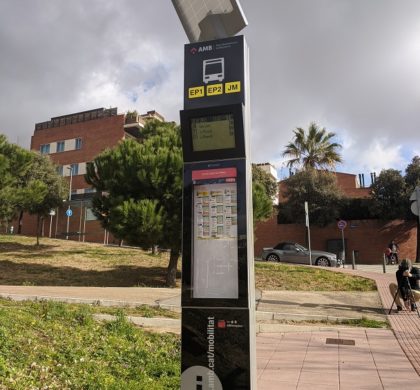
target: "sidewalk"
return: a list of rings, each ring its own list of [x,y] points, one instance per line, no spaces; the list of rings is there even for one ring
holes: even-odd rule
[[[336,271],[369,278],[375,280],[377,285],[379,294],[381,298],[383,307],[391,326],[395,336],[404,352],[419,376],[420,376],[420,319],[416,312],[404,311],[397,313],[395,303],[393,312],[389,315],[388,314],[390,308],[393,300],[388,287],[391,282],[395,282],[395,269],[387,269],[387,274],[376,272],[367,272],[363,270],[341,269],[336,269]]]
[[[296,389],[341,389],[378,389],[395,390],[405,388],[412,390],[420,390],[419,368],[420,340],[420,320],[416,313],[402,312],[388,316],[394,330],[288,325],[283,325],[263,322],[259,324],[261,333],[257,334],[257,350],[258,386],[259,390]],[[272,320],[295,316],[300,319],[318,319],[315,317],[338,317],[359,318],[363,315],[384,317],[383,310],[378,310],[377,294],[362,296],[335,293],[308,293],[263,291],[258,304],[257,316],[261,321],[267,316]],[[180,298],[178,289],[70,287],[6,286],[0,286],[0,296],[16,299],[50,299],[78,303],[99,303],[103,305],[138,305],[145,304],[179,310]],[[380,296],[386,311],[390,307],[392,299],[388,291],[388,283],[394,279],[394,274],[381,274],[377,272],[366,272],[362,270],[336,269],[337,272],[343,272],[376,279]],[[363,314],[359,311],[363,306]],[[174,325],[179,327],[179,322]]]

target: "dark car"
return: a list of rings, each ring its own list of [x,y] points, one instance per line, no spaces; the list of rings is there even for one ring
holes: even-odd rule
[[[292,242],[281,242],[274,247],[268,248],[264,248],[261,257],[264,260],[269,261],[284,262],[302,264],[310,264],[309,257],[309,250],[300,244]],[[341,260],[337,259],[337,255],[329,252],[315,250],[311,250],[312,265],[337,267],[341,265]]]

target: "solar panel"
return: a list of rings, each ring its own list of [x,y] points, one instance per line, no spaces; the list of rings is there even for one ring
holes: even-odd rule
[[[174,6],[185,31],[190,42],[196,42],[229,37],[234,35],[243,29],[247,25],[247,21],[238,0],[171,0]]]

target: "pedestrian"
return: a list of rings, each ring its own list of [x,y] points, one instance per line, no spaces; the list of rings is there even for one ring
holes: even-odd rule
[[[394,257],[397,264],[399,263],[398,253],[399,251],[399,247],[395,240],[394,239],[389,243],[388,248],[390,251],[390,255],[389,253],[390,258]]]
[[[389,286],[389,290],[397,305],[397,310],[401,311],[403,307],[401,300],[402,299],[407,310],[416,310],[416,302],[420,302],[420,269],[412,266],[411,260],[407,259],[403,259],[396,273],[397,283],[391,283]]]

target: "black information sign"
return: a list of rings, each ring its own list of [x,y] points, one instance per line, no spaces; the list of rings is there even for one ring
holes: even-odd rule
[[[183,186],[182,279],[182,355],[181,390],[251,390],[256,388],[254,312],[255,308],[252,221],[251,167],[247,157],[248,133],[248,120],[245,98],[248,94],[246,71],[247,49],[243,36],[185,45],[185,77],[184,108],[181,112],[181,125],[184,165]]]
[[[249,335],[249,316],[248,311],[223,309],[219,308],[209,309],[202,308],[198,309],[183,310],[182,343],[183,358],[182,363],[182,388],[190,390],[202,389],[225,390],[241,389],[246,390],[250,389]]]
[[[189,44],[185,45],[185,63],[184,86],[184,108],[187,109],[223,105],[238,103],[245,103],[244,66],[244,43],[243,36],[237,36],[218,40]]]

